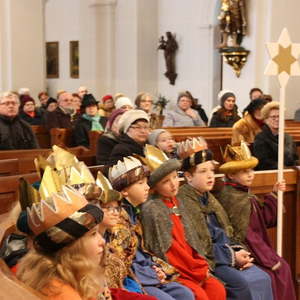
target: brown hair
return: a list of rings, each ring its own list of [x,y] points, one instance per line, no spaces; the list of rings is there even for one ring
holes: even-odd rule
[[[190,92],[186,91],[184,92],[180,92],[178,95],[177,100],[177,104],[182,97],[186,97],[190,99],[191,100],[191,104],[193,104],[194,100],[194,99],[191,94]]]
[[[153,98],[153,97],[150,93],[144,92],[142,92],[138,94],[135,100],[135,104],[137,108],[138,107],[139,109],[141,101],[145,99],[147,97],[149,97]]]

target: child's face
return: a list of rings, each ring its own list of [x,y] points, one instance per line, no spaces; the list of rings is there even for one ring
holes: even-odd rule
[[[173,171],[173,172],[169,174],[166,176],[155,185],[154,190],[160,195],[167,198],[171,198],[176,196],[178,192],[179,186],[179,179],[176,171]]]
[[[233,180],[242,185],[249,187],[251,186],[254,178],[254,173],[253,169],[244,169],[246,170],[241,170],[236,173],[232,174],[228,174],[228,177]]]
[[[192,186],[201,193],[207,192],[212,190],[213,187],[215,182],[214,173],[214,169],[215,169],[213,164],[212,161],[208,161],[197,165],[195,170],[192,174],[188,172],[185,172],[185,176],[189,184]]]
[[[157,144],[158,148],[167,153],[171,153],[174,149],[175,144],[175,140],[174,139],[169,132],[162,132],[159,136],[157,140]]]
[[[84,235],[84,244],[87,257],[89,257],[95,264],[99,265],[101,261],[103,254],[105,244],[105,240],[99,232],[99,230],[98,226],[96,226]]]
[[[110,229],[119,223],[120,209],[122,208],[118,205],[120,204],[116,201],[112,201],[106,204],[101,204],[101,209],[103,210],[104,214],[103,221],[102,219],[101,225],[107,229]]]
[[[144,177],[144,178],[136,182],[123,190],[122,193],[125,198],[130,201],[130,202],[133,206],[137,206],[147,201],[149,192],[149,187],[147,183],[147,177]]]

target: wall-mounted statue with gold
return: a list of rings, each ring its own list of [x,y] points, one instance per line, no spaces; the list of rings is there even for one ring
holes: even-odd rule
[[[221,0],[221,10],[218,18],[220,22],[221,41],[219,45],[220,52],[223,57],[228,64],[233,68],[236,73],[237,77],[239,77],[242,68],[246,62],[249,51],[241,46],[243,39],[247,32],[246,7],[246,0]]]

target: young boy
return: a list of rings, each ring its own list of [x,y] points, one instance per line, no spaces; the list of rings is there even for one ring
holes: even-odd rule
[[[186,212],[190,217],[205,249],[205,254],[207,259],[213,259],[215,267],[214,274],[224,282],[227,290],[227,299],[234,300],[242,299],[247,300],[257,299],[266,300],[273,299],[272,293],[271,280],[269,276],[265,272],[253,265],[249,252],[245,250],[243,246],[238,244],[234,240],[233,230],[225,211],[219,202],[210,192],[214,186],[215,180],[214,174],[215,164],[213,160],[213,156],[211,150],[196,150],[196,152],[185,158],[182,167],[187,183],[180,187],[178,195]]]
[[[218,195],[219,200],[227,212],[235,231],[241,241],[245,242],[255,259],[256,264],[269,274],[272,280],[273,295],[275,300],[289,299],[296,300],[293,283],[289,266],[285,260],[277,255],[275,251],[272,247],[267,233],[267,229],[276,225],[277,207],[277,196],[273,193],[265,195],[263,204],[258,200],[257,196],[253,195],[249,189],[253,181],[255,175],[253,169],[258,163],[257,159],[251,156],[250,152],[246,145],[242,142],[241,146],[235,147],[227,146],[224,157],[227,162],[220,167],[220,171],[226,175],[224,187]],[[278,189],[285,190],[285,182],[273,186],[276,193]]]
[[[149,185],[153,190],[154,194],[150,196],[149,200],[142,205],[141,210],[141,218],[146,248],[162,259],[166,260],[177,269],[180,275],[179,281],[192,289],[196,300],[219,300],[226,298],[226,293],[224,287],[218,280],[211,276],[208,263],[204,256],[204,251],[202,242],[197,235],[189,218],[182,209],[180,200],[176,197],[179,186],[179,182],[177,172],[181,165],[179,161],[175,159],[168,159],[166,155],[160,150],[152,146],[148,145],[145,150],[147,162],[152,172],[149,178]]]
[[[121,193],[126,200],[123,201],[123,206],[127,212],[125,217],[128,222],[129,227],[121,229],[119,233],[112,233],[122,239],[119,243],[119,248],[123,253],[124,260],[127,259],[134,273],[145,291],[160,300],[190,300],[194,299],[192,292],[186,287],[173,281],[177,274],[173,267],[154,257],[143,248],[142,232],[137,219],[138,213],[138,207],[147,200],[149,189],[147,182],[147,177],[148,173],[139,160],[129,156],[120,161],[110,169],[109,178],[113,188]]]

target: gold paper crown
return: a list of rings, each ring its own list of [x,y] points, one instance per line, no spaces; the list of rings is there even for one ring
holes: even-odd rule
[[[69,177],[66,182],[68,185],[83,184],[88,184],[95,183],[95,180],[92,174],[84,162],[79,162],[74,165],[70,167],[70,173]]]
[[[149,168],[151,172],[152,172],[157,169],[165,162],[169,160],[168,156],[161,150],[154,146],[147,144],[145,145],[144,152],[146,157],[144,160]]]
[[[87,201],[85,197],[72,188],[67,186],[62,186],[62,193],[55,193],[48,197],[47,201],[43,200],[39,203],[33,203],[32,208],[27,208],[28,214],[28,222],[29,226],[34,234],[38,235],[43,232],[55,225],[59,223],[74,213],[82,208],[87,205]]]
[[[198,137],[196,138],[188,139],[182,142],[178,143],[177,152],[178,156],[182,159],[184,159],[190,156],[194,153],[198,152],[202,150],[207,149],[207,145],[205,141],[202,137]]]
[[[102,194],[99,200],[103,203],[107,203],[113,201],[119,201],[123,198],[122,197],[121,193],[120,193],[113,189],[113,188],[111,184],[107,178],[99,171],[98,172],[96,182],[97,185],[101,188],[102,192]]]
[[[27,207],[31,207],[33,203],[36,203],[40,202],[40,195],[38,191],[30,184],[23,178],[20,178],[19,183],[19,200],[21,207],[22,210],[26,210]]]
[[[224,153],[223,158],[225,162],[224,164],[220,166],[219,171],[222,173],[232,173],[236,172],[240,170],[253,168],[258,164],[258,160],[256,157],[252,156],[250,151],[246,143],[242,141],[240,146],[235,146],[227,145]]]

